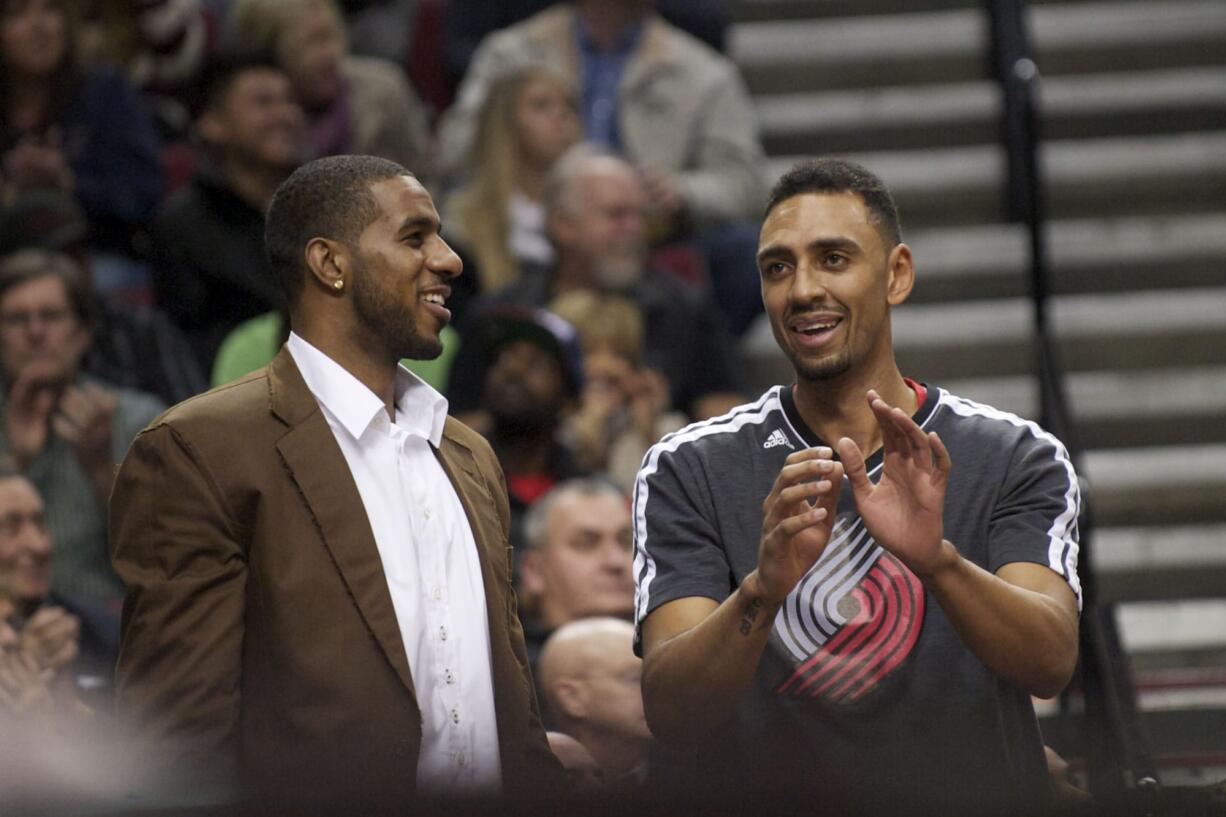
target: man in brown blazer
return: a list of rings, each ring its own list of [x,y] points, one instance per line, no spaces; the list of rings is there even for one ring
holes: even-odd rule
[[[427,191],[401,166],[373,157],[332,157],[307,164],[283,184],[269,209],[266,239],[271,263],[286,289],[293,335],[269,367],[168,410],[138,436],[118,474],[111,502],[111,555],[127,587],[117,682],[117,708],[154,758],[167,761],[167,779],[260,793],[317,790],[385,797],[414,792],[425,779],[431,792],[510,795],[539,788],[560,774],[542,730],[510,584],[507,499],[502,473],[485,440],[448,416],[443,398],[396,364],[401,357],[431,358],[441,351],[438,334],[450,316],[442,305],[461,263],[440,236],[438,216]]]

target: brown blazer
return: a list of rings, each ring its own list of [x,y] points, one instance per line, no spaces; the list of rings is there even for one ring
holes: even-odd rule
[[[378,552],[355,482],[328,424],[287,350],[283,349],[266,369],[189,400],[164,413],[137,437],[119,471],[111,500],[110,537],[113,561],[127,588],[116,685],[119,714],[157,757],[195,780],[263,789],[304,786],[394,793],[413,789],[421,725],[411,674]],[[502,473],[486,441],[449,417],[437,454],[466,511],[478,549],[487,602],[495,699],[504,791],[513,793],[556,780],[561,770],[549,752],[537,707],[510,582],[507,499]]]

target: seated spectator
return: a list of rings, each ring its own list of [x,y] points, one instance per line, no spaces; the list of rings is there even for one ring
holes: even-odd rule
[[[406,63],[408,46],[413,35],[414,24],[417,14],[418,0],[340,0],[349,34],[351,52],[355,54],[380,58],[401,66]]]
[[[229,17],[236,46],[273,55],[290,79],[294,93],[307,115],[308,143],[313,157],[342,154],[376,155],[399,163],[424,179],[432,173],[427,114],[399,66],[376,58],[349,55],[344,20],[335,0],[234,0]]]
[[[32,660],[27,662],[54,677],[74,699],[91,701],[95,708],[106,705],[119,645],[119,614],[87,601],[67,599],[51,592],[51,578],[54,568],[54,544],[46,528],[43,501],[31,482],[8,463],[0,462],[0,596],[5,596],[11,608],[6,617],[8,625],[18,628],[21,651]]]
[[[571,411],[583,384],[582,353],[574,328],[546,310],[494,305],[473,318],[475,330],[462,342],[450,375],[451,391],[475,388],[478,399],[460,418],[487,437],[505,474],[511,513],[510,545],[522,547],[522,518],[527,508],[559,482],[584,474],[559,435],[566,415]]]
[[[94,298],[95,329],[82,367],[88,374],[117,386],[153,394],[168,405],[179,402],[204,390],[206,383],[194,354],[180,331],[164,312],[148,305],[129,303],[119,299]],[[0,211],[0,259],[27,248],[69,255],[80,267],[89,282],[92,277],[92,253],[88,241],[88,226],[83,213],[70,195],[61,191],[45,190],[28,194],[18,205]]]
[[[66,257],[28,249],[0,262],[0,369],[5,383],[0,399],[0,449],[33,484],[46,504],[47,528],[58,549],[51,584],[57,595],[92,605],[118,605],[124,588],[111,568],[106,540],[106,506],[115,469],[137,432],[165,408],[161,402],[149,395],[115,387],[81,374],[81,364],[93,330],[90,295],[82,270]]]
[[[151,228],[155,262],[154,289],[156,303],[172,317],[189,339],[202,371],[208,372],[223,337],[242,321],[281,307],[283,299],[280,287],[269,269],[264,250],[264,212],[279,184],[287,178],[301,158],[303,119],[284,72],[262,58],[231,57],[210,66],[203,77],[203,110],[195,126],[206,151],[205,160],[188,186],[176,192],[159,211]]]
[[[131,256],[134,230],[143,224],[161,196],[162,186],[157,133],[138,93],[114,68],[98,67],[87,71],[79,68],[76,51],[77,5],[66,0],[0,0],[0,185],[7,203],[29,192],[48,188],[72,194],[88,215],[94,249],[120,256]]]
[[[465,291],[494,292],[518,278],[521,263],[551,264],[554,252],[546,234],[542,195],[548,172],[565,151],[578,141],[580,133],[574,93],[566,79],[545,68],[530,67],[495,81],[481,111],[464,184],[446,202],[443,219],[450,241],[476,271],[455,281],[449,306],[458,322],[464,317],[455,297]]]
[[[636,788],[644,781],[651,736],[645,717],[641,692],[642,662],[633,652],[634,627],[628,621],[608,617],[580,619],[562,626],[545,642],[538,661],[539,685],[543,691],[544,714],[551,727],[573,737],[587,749],[600,767],[609,789],[625,791]]]
[[[556,297],[573,290],[597,290],[625,295],[641,309],[644,321],[644,363],[665,375],[670,387],[670,405],[698,420],[717,415],[745,401],[739,393],[731,344],[721,316],[701,292],[665,272],[646,268],[646,192],[636,172],[620,158],[579,145],[560,160],[551,173],[545,192],[548,234],[556,254],[553,266],[524,265],[519,279],[490,298],[499,302],[543,307]],[[461,403],[467,399],[462,392],[456,395]],[[460,327],[462,337],[468,329]]]
[[[627,298],[588,290],[575,290],[562,294],[551,303],[549,309],[575,326],[581,337],[584,350],[585,383],[577,411],[568,419],[568,430],[577,461],[588,471],[604,473],[627,494],[632,492],[637,473],[647,449],[667,433],[678,430],[689,422],[683,413],[670,411],[668,385],[663,375],[643,365],[643,321],[641,311]]]
[[[664,21],[644,0],[578,0],[553,6],[520,23],[490,35],[477,48],[454,103],[442,122],[441,137],[443,165],[449,170],[459,167],[472,145],[478,113],[495,81],[528,65],[544,65],[569,78],[580,91],[579,104],[586,140],[623,154],[643,173],[653,201],[671,216],[686,216],[701,224],[756,217],[765,196],[763,156],[748,95],[737,69],[728,59]]]
[[[146,96],[163,137],[170,139],[185,139],[191,123],[190,95],[197,77],[208,59],[213,43],[207,11],[200,0],[83,0],[83,50],[91,62],[107,62],[125,68],[129,79]]]

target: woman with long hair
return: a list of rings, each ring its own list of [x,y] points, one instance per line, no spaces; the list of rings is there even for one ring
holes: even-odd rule
[[[468,167],[472,170],[464,183],[449,199],[445,208],[448,235],[458,242],[477,271],[475,282],[482,292],[494,292],[518,278],[522,263],[549,264],[553,253],[546,236],[542,193],[549,170],[560,156],[581,138],[581,127],[577,113],[575,91],[567,79],[544,67],[531,67],[500,80],[493,86],[479,117],[477,133]]]
[[[0,0],[0,187],[6,207],[30,191],[57,191],[74,197],[90,219],[92,247],[127,254],[134,229],[142,224],[160,198],[162,185],[157,134],[137,92],[117,70],[104,67],[85,70],[77,60],[77,5],[67,0]]]

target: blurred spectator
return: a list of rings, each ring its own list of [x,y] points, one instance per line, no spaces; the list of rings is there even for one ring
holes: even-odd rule
[[[396,161],[424,179],[432,174],[427,114],[399,66],[379,59],[349,55],[344,21],[335,0],[234,0],[229,16],[236,46],[273,55],[291,81],[294,93],[307,115],[309,145],[313,157],[342,154],[369,154]]]
[[[539,684],[543,690],[545,715],[551,726],[579,741],[601,767],[606,784],[613,790],[631,790],[644,782],[651,735],[646,722],[641,693],[642,662],[633,652],[634,627],[628,621],[604,617],[578,620],[562,626],[546,641],[538,662]]]
[[[97,606],[66,599],[50,593],[50,578],[53,571],[54,545],[45,525],[43,501],[32,483],[8,463],[0,463],[0,602],[7,601],[9,608],[4,621],[15,632],[20,651],[28,659],[25,664],[36,668],[46,678],[56,678],[76,700],[78,690],[94,693],[96,699],[108,689],[118,648],[118,616]]]
[[[212,64],[204,75],[203,111],[195,127],[206,149],[205,159],[190,184],[173,195],[157,214],[151,229],[155,262],[154,288],[156,301],[185,332],[203,371],[210,371],[214,355],[226,334],[243,321],[282,306],[283,294],[268,265],[264,250],[264,212],[275,190],[297,165],[301,156],[303,115],[293,97],[288,78],[278,67],[260,58],[233,57]]]
[[[154,394],[167,404],[177,403],[204,390],[206,383],[193,353],[182,333],[164,313],[150,306],[128,303],[118,299],[94,298],[95,329],[83,365],[85,372],[114,385]],[[16,205],[0,211],[0,259],[26,248],[66,254],[79,264],[89,281],[92,263],[88,239],[88,226],[83,213],[70,195],[61,191],[41,190],[26,194]]]
[[[660,373],[643,365],[643,317],[636,305],[624,297],[587,290],[572,290],[554,299],[549,309],[575,326],[580,335],[584,350],[585,383],[578,410],[569,418],[567,426],[577,461],[587,470],[604,473],[627,494],[631,493],[645,451],[665,434],[679,429],[689,422],[684,414],[669,410],[668,382]]]
[[[599,478],[580,478],[559,483],[530,509],[524,521],[525,546],[519,563],[519,593],[525,630],[536,634],[536,638],[529,637],[530,654],[552,630],[579,618],[596,615],[630,616],[633,608],[634,584],[631,572],[632,526],[627,497],[616,487]]]
[[[463,77],[479,45],[491,32],[511,26],[555,4],[558,0],[505,0],[495,3],[484,0],[446,0],[445,24],[446,28],[446,46],[445,55],[448,69],[456,83]],[[717,51],[724,51],[728,20],[727,3],[723,0],[654,0],[655,8],[665,20],[703,41]]]
[[[67,257],[29,249],[0,262],[0,365],[5,383],[1,402],[0,453],[6,453],[35,486],[46,504],[47,527],[58,549],[51,583],[57,595],[93,605],[119,602],[124,588],[110,566],[106,535],[106,507],[115,468],[135,435],[164,408],[162,403],[150,395],[118,388],[81,374],[81,363],[93,330],[90,295],[83,271]]]
[[[574,90],[565,78],[546,68],[530,67],[494,81],[480,113],[464,184],[448,199],[443,213],[449,239],[475,271],[453,282],[453,298],[448,302],[457,322],[463,322],[462,306],[455,297],[465,291],[494,292],[518,278],[521,262],[548,264],[553,261],[553,250],[546,234],[542,195],[549,169],[581,137]]]
[[[417,11],[418,0],[340,0],[349,32],[352,51],[356,54],[384,59],[398,65],[404,65]]]
[[[492,298],[500,302],[543,307],[555,297],[574,290],[597,290],[625,295],[641,310],[644,321],[644,363],[668,378],[671,406],[698,420],[717,415],[745,401],[738,390],[732,346],[720,315],[701,292],[665,272],[646,268],[646,192],[640,178],[626,162],[614,156],[578,146],[556,163],[544,193],[548,233],[556,253],[553,266],[523,264],[521,277]],[[461,405],[467,397],[453,385],[453,392]]]
[[[496,305],[474,315],[472,332],[462,342],[450,375],[451,388],[475,389],[479,399],[459,417],[487,437],[505,474],[511,511],[510,544],[517,549],[523,547],[522,518],[527,508],[559,482],[584,474],[559,434],[565,417],[572,409],[583,385],[582,352],[574,327],[543,309]]]
[[[210,55],[212,40],[207,12],[199,0],[84,0],[83,52],[91,62],[108,62],[126,69],[129,80],[144,93],[164,137],[175,139],[186,137],[191,121],[190,95],[197,77]]]
[[[494,81],[530,65],[544,65],[569,78],[579,91],[579,108],[587,140],[624,154],[644,176],[652,206],[671,222],[689,219],[701,225],[743,218],[756,219],[764,196],[764,160],[748,95],[736,67],[726,58],[659,18],[648,0],[576,0],[551,7],[522,22],[487,37],[477,49],[452,106],[441,125],[442,160],[446,171],[458,169],[468,154],[475,134],[477,116]]]
[[[77,5],[66,0],[0,0],[0,183],[6,203],[30,191],[49,188],[71,193],[87,213],[92,230],[91,243],[96,250],[129,255],[135,229],[143,223],[160,198],[162,186],[157,133],[138,93],[117,70],[101,66],[87,71],[79,66],[76,49]]]

